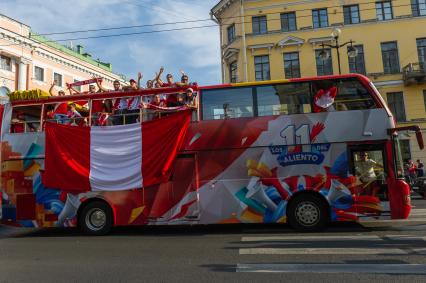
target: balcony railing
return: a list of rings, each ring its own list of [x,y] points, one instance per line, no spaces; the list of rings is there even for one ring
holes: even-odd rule
[[[404,67],[403,68],[403,76],[404,84],[408,86],[409,85],[415,84],[424,83],[426,82],[426,62],[418,62],[414,63],[410,63]]]

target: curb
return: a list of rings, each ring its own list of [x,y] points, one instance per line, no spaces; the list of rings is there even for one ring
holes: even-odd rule
[[[23,227],[15,227],[2,224],[0,224],[0,239],[2,238],[6,238],[15,236],[28,232],[28,229],[27,229]]]

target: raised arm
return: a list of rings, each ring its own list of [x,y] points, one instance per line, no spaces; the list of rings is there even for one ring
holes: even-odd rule
[[[100,92],[104,92],[108,91],[107,89],[102,86],[102,80],[100,79],[96,79],[96,83],[98,88]]]
[[[70,95],[82,94],[80,93],[83,93],[75,89],[71,86],[69,87]]]
[[[140,72],[138,72],[138,76],[137,85],[138,89],[141,89],[141,80],[143,77],[142,73]]]
[[[154,80],[155,81],[157,81],[161,86],[163,83],[162,79],[161,81],[161,76],[164,71],[164,67],[161,67],[158,74],[156,74],[156,76]]]
[[[50,85],[52,86],[49,88],[49,94],[52,96],[54,96],[53,91],[54,86],[55,88],[56,82],[54,82]]]

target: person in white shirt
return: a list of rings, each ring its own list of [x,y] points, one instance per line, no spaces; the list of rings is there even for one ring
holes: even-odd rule
[[[375,181],[377,181],[377,176],[374,169],[383,168],[383,166],[371,159],[370,160],[367,152],[360,152],[359,154],[360,160],[356,164],[355,168],[356,174],[359,178],[362,183],[367,195],[375,195],[380,188],[378,186]]]

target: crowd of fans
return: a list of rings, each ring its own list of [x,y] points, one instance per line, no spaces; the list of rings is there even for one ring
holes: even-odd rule
[[[46,120],[55,120],[59,123],[77,125],[88,125],[87,117],[90,107],[92,111],[92,125],[119,125],[140,122],[142,118],[140,114],[142,109],[146,109],[148,113],[145,119],[150,120],[165,115],[169,112],[185,109],[197,109],[197,103],[196,96],[188,77],[182,70],[180,82],[174,82],[173,75],[169,73],[166,76],[166,83],[161,78],[165,68],[161,67],[153,80],[147,80],[145,87],[141,86],[141,82],[143,75],[139,72],[136,80],[130,79],[128,85],[122,85],[117,79],[113,83],[113,89],[110,90],[104,87],[101,79],[93,79],[94,83],[89,85],[89,91],[84,93],[76,89],[71,84],[69,87],[70,95],[81,94],[89,94],[107,92],[112,93],[117,92],[136,91],[142,89],[167,88],[186,87],[185,93],[173,93],[166,95],[157,94],[150,96],[139,96],[125,97],[113,99],[93,100],[91,106],[87,106],[87,101],[75,101],[71,103],[64,103],[55,107],[47,109]],[[54,96],[53,90],[55,86],[54,82],[49,91],[52,96]],[[66,92],[59,90],[57,96],[64,96]]]

